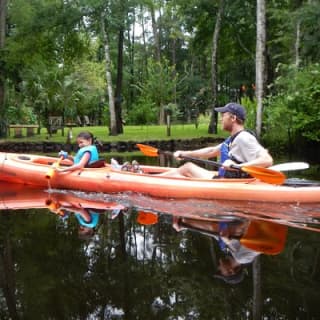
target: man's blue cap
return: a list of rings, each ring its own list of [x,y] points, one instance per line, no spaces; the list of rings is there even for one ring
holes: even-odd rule
[[[242,105],[235,103],[232,102],[227,104],[223,107],[221,107],[215,108],[215,111],[223,113],[228,112],[232,113],[232,114],[236,115],[236,117],[244,121],[246,118],[246,112],[245,108]]]

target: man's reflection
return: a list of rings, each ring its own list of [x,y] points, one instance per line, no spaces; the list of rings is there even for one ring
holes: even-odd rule
[[[217,271],[214,277],[222,280],[230,284],[236,284],[242,281],[244,277],[244,266],[252,263],[259,254],[274,255],[279,254],[283,249],[285,244],[287,233],[287,226],[274,223],[270,221],[256,220],[251,220],[242,218],[230,217],[224,220],[202,220],[184,217],[173,217],[173,226],[176,231],[189,230],[202,233],[215,239],[220,249],[217,261]]]

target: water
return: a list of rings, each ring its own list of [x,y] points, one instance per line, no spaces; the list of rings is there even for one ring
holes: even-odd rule
[[[0,229],[0,319],[318,319],[320,315],[319,295],[320,273],[320,262],[319,205],[297,206],[235,203],[162,200],[129,194],[117,195],[90,194],[57,190],[50,192],[5,184],[1,186],[0,211],[1,224]],[[259,243],[247,241],[246,246],[260,250],[255,260],[243,266],[243,280],[236,284],[229,284],[217,277],[219,260],[228,256],[216,232],[227,232],[233,237],[249,224],[259,231]],[[79,222],[74,214],[80,203],[82,208],[92,208],[100,214],[95,234],[91,237],[79,237]],[[272,237],[263,237],[261,231],[266,228]],[[119,213],[121,206],[128,208]]]

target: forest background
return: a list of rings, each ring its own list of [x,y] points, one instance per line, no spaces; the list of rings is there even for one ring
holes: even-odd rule
[[[255,130],[267,144],[280,147],[299,144],[317,144],[320,140],[320,49],[320,1],[279,0],[275,1],[213,0],[48,0],[0,0],[0,138],[6,138],[9,124],[37,124],[41,127],[48,127],[49,116],[62,116],[64,123],[77,121],[87,115],[92,125],[105,126],[105,137],[123,134],[126,125],[165,124],[169,115],[173,123],[197,123],[200,115],[209,118],[208,133],[217,133],[216,113],[212,109],[231,101],[241,102],[248,110],[247,126]]]

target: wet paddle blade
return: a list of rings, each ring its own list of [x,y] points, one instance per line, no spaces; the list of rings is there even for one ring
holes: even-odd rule
[[[158,157],[159,155],[159,151],[158,149],[147,145],[141,144],[136,144],[137,146],[144,155],[152,157]]]
[[[286,179],[286,176],[281,172],[276,171],[269,169],[261,167],[256,167],[252,166],[244,167],[246,166],[242,167],[241,166],[241,170],[262,181],[268,183],[273,184],[280,185],[284,183]]]

